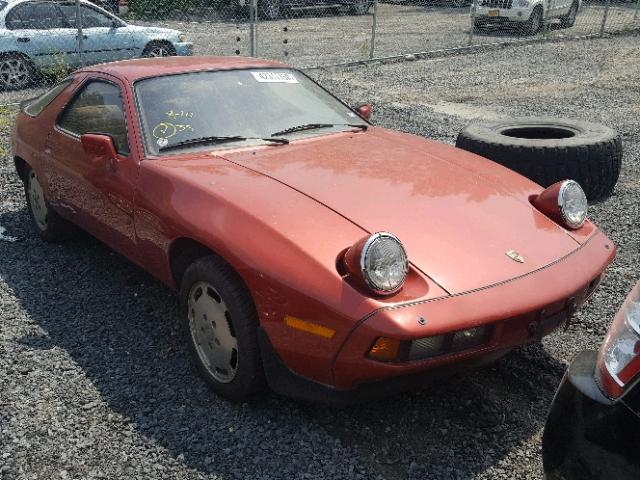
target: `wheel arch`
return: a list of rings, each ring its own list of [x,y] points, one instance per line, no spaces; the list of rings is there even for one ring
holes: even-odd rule
[[[0,52],[0,58],[9,56],[14,55],[20,56],[25,58],[27,60],[33,64],[34,62],[32,57],[27,53],[23,51],[15,50],[6,50],[8,51],[4,51]]]
[[[34,71],[39,70],[33,57],[26,52],[17,50],[8,50],[0,52],[0,60],[12,56],[18,56],[24,58],[29,64]]]
[[[211,255],[218,255],[209,247],[189,237],[179,237],[172,242],[169,247],[169,264],[172,277],[178,287],[179,287],[184,274],[189,266],[198,259]]]
[[[26,160],[18,156],[14,156],[14,163],[16,171],[18,174],[19,178],[23,181],[25,180],[25,176],[27,172],[31,167]]]

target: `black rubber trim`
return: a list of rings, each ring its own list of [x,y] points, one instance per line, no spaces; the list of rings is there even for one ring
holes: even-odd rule
[[[410,389],[423,387],[436,380],[451,376],[457,373],[474,369],[495,361],[509,351],[509,349],[490,352],[480,357],[456,362],[452,364],[417,373],[399,376],[372,383],[364,383],[353,389],[340,389],[308,379],[294,372],[287,367],[276,352],[266,332],[262,327],[258,327],[258,339],[266,381],[273,392],[296,399],[336,406],[343,406],[381,398],[403,392]]]

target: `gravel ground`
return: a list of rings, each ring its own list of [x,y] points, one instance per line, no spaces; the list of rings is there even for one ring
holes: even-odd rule
[[[372,100],[377,123],[452,143],[458,131],[472,118],[524,115],[559,115],[603,122],[620,130],[626,146],[621,179],[612,198],[592,206],[591,216],[619,246],[619,254],[600,289],[566,332],[553,334],[540,345],[518,349],[488,368],[456,377],[426,389],[355,407],[335,410],[268,395],[255,404],[231,405],[214,397],[191,368],[176,325],[176,299],[171,291],[89,236],[56,246],[36,239],[29,223],[21,186],[6,155],[12,119],[6,111],[0,113],[0,235],[0,479],[62,478],[306,479],[481,479],[542,478],[540,451],[541,432],[553,393],[571,356],[585,348],[597,348],[619,303],[637,278],[640,267],[637,222],[639,216],[640,102],[637,36],[601,40],[532,45],[470,55],[342,70],[315,70],[313,75],[350,102]]]

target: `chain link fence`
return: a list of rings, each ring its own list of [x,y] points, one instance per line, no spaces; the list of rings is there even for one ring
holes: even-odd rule
[[[640,29],[640,0],[385,0],[111,0],[97,0],[93,3],[83,0],[7,0],[0,3],[0,104],[7,105],[35,95],[69,71],[85,65],[136,57],[174,55],[240,55],[279,59],[300,68],[348,64],[395,57],[412,58],[416,55],[463,50],[490,45],[606,35]]]

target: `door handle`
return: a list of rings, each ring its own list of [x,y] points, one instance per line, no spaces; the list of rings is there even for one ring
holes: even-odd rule
[[[19,37],[18,39],[17,37],[17,42],[23,43],[27,43],[30,42],[30,38],[28,37]]]

